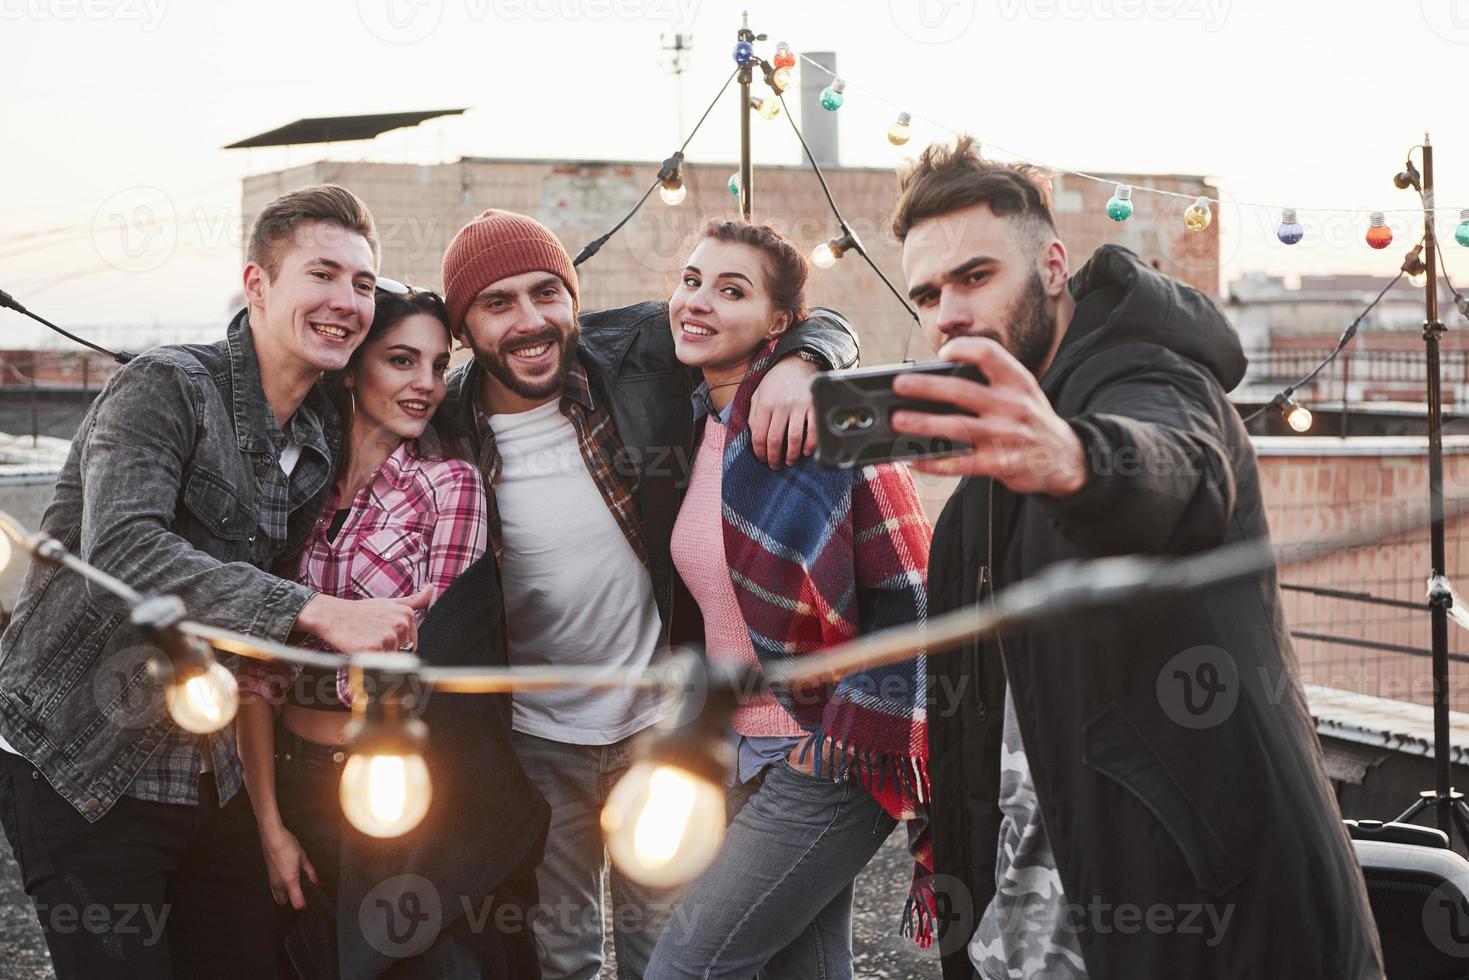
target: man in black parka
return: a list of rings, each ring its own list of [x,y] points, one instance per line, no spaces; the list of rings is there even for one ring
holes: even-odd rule
[[[929,710],[933,823],[945,980],[974,977],[1145,980],[1264,977],[1378,980],[1384,972],[1373,918],[1300,686],[1274,574],[1169,600],[1042,622],[932,658]],[[1250,437],[1225,393],[1240,381],[1246,364],[1236,333],[1204,294],[1155,272],[1123,247],[1104,246],[1072,277],[1050,214],[1048,182],[1029,168],[980,161],[967,137],[954,146],[932,146],[906,174],[894,219],[910,295],[941,356],[976,365],[989,383],[911,375],[898,379],[898,393],[954,404],[958,415],[900,414],[894,426],[914,434],[947,436],[977,447],[968,454],[917,465],[927,472],[965,476],[936,525],[928,587],[935,614],[978,602],[1058,561],[1124,554],[1178,555],[1269,535]]]

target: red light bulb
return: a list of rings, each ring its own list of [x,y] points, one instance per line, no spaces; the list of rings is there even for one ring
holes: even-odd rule
[[[772,62],[773,67],[777,69],[782,68],[794,68],[796,64],[796,58],[793,52],[787,43],[783,41],[778,43]]]
[[[1369,222],[1370,226],[1366,235],[1366,241],[1369,246],[1375,249],[1384,249],[1391,244],[1393,237],[1391,229],[1385,225],[1385,218],[1382,212],[1371,212]]]

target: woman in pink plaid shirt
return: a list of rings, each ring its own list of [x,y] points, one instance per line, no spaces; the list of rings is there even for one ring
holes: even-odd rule
[[[484,489],[478,468],[456,455],[459,444],[448,413],[441,413],[451,344],[447,314],[440,296],[380,279],[372,328],[342,372],[323,381],[344,423],[345,437],[335,485],[294,569],[297,581],[339,598],[414,597],[420,622],[428,605],[486,550],[488,521]],[[243,697],[237,727],[239,749],[276,902],[301,910],[313,885],[327,910],[335,905],[341,821],[338,784],[347,753],[342,741],[351,701],[345,670],[323,671],[252,659],[239,668]]]

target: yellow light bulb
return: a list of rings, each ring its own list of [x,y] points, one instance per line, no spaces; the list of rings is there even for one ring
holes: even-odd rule
[[[0,531],[0,570],[3,570],[9,566],[13,555],[12,543],[9,535],[3,531]]]
[[[611,792],[600,817],[610,855],[625,875],[651,887],[668,887],[689,882],[711,863],[722,842],[725,826],[723,792],[716,784],[676,767],[646,760],[635,763]]]
[[[1184,222],[1189,231],[1203,231],[1211,224],[1212,216],[1209,199],[1198,196],[1185,212],[1184,217]]]
[[[352,825],[362,833],[381,838],[400,836],[416,827],[427,813],[432,796],[431,782],[426,762],[421,754],[356,754],[349,758],[343,772],[340,788],[340,797],[343,813]]]
[[[197,734],[208,734],[222,730],[234,719],[238,706],[238,684],[232,672],[211,657],[206,668],[181,682],[170,683],[165,690],[165,701],[171,717],[184,730]]]
[[[769,96],[758,100],[757,112],[763,119],[770,120],[776,118],[780,112],[780,102],[773,96]]]
[[[833,267],[837,261],[838,257],[830,242],[824,242],[816,247],[811,254],[811,263],[819,268],[826,269]]]
[[[892,145],[901,146],[907,143],[911,137],[910,125],[911,115],[907,112],[900,112],[897,119],[887,131],[887,139]]]
[[[1311,428],[1313,421],[1312,413],[1303,405],[1292,403],[1292,406],[1288,409],[1286,418],[1288,423],[1293,430],[1299,433],[1305,433]]]
[[[681,181],[672,187],[665,185],[660,186],[659,193],[664,203],[670,206],[676,206],[682,203],[687,194],[687,188]]]
[[[793,80],[793,69],[786,67],[782,67],[774,70],[772,77],[776,87],[782,92],[789,90]]]

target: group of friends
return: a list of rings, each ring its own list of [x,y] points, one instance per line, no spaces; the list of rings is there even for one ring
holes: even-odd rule
[[[989,160],[966,138],[930,147],[901,173],[893,218],[908,295],[940,357],[973,365],[982,377],[900,375],[896,394],[950,406],[948,413],[896,412],[894,429],[971,446],[946,458],[833,470],[816,462],[811,378],[858,362],[858,334],[844,314],[807,305],[807,260],[772,226],[716,217],[690,239],[669,298],[587,313],[565,246],[534,217],[490,209],[464,225],[443,255],[442,294],[381,278],[373,215],[349,189],[326,184],[283,194],[254,217],[243,274],[245,303],[216,344],[156,346],[117,370],[80,425],[40,529],[145,594],[177,594],[198,621],[323,651],[412,651],[426,663],[645,668],[673,644],[755,671],[867,634],[975,604],[1058,561],[1131,553],[1179,555],[1268,534],[1251,441],[1226,395],[1245,370],[1238,339],[1208,297],[1111,245],[1073,271],[1042,172]],[[355,699],[348,673],[246,659],[235,667],[243,698],[235,724],[209,737],[176,726],[148,664],[156,652],[124,606],[63,571],[34,565],[0,644],[0,815],[60,978],[499,977],[591,980],[601,971],[608,922],[620,978],[853,978],[854,880],[901,822],[915,866],[899,929],[937,950],[945,980],[1279,976],[1365,980],[1383,976],[1376,932],[1295,673],[1273,574],[1163,603],[1043,621],[795,694],[779,685],[751,692],[733,715],[726,835],[713,862],[686,888],[644,886],[607,861],[598,814],[667,705],[639,686],[423,698],[436,788],[428,819],[400,841],[373,840],[344,821],[338,791]],[[1202,649],[1225,655],[1232,710],[1196,720],[1166,693],[1180,658]],[[413,918],[430,899],[437,911],[423,940],[394,948],[367,926],[376,909]],[[911,471],[963,477],[931,528]],[[433,893],[374,900],[386,881],[410,876]]]

